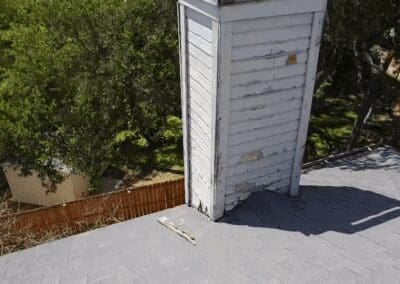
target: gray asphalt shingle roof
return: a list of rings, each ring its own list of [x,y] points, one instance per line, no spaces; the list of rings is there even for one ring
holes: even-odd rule
[[[371,283],[400,283],[400,154],[388,148],[381,148],[370,153],[335,161],[320,168],[305,170],[302,179],[302,193],[297,199],[268,192],[255,193],[245,202],[217,223],[210,222],[207,218],[194,210],[184,206],[50,243],[0,258],[0,283],[7,283],[157,283],[272,283],[350,283],[354,282]],[[194,246],[156,222],[159,216],[166,216],[176,222],[184,221],[182,226],[196,238],[197,245]]]

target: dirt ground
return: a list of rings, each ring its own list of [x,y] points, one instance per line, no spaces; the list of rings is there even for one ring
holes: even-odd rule
[[[35,209],[40,207],[41,206],[29,204],[11,201],[11,195],[8,193],[0,193],[0,217],[5,216],[12,214],[30,210]]]

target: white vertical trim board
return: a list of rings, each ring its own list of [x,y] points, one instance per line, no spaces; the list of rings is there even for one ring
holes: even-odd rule
[[[187,44],[186,37],[187,31],[186,26],[187,22],[186,13],[186,8],[184,5],[178,4],[178,26],[179,37],[180,65],[181,87],[182,120],[183,137],[184,159],[185,192],[185,202],[189,207],[191,203],[190,184],[190,156],[189,151],[190,147],[188,143],[190,134],[188,119],[187,88]]]
[[[298,131],[297,142],[295,157],[293,164],[290,194],[295,197],[299,192],[299,186],[303,160],[309,125],[312,102],[314,92],[316,73],[318,62],[323,25],[325,16],[325,12],[316,12],[314,15],[311,36],[311,40],[307,64],[306,83],[304,89],[300,118],[300,123]]]
[[[214,203],[213,220],[217,220],[224,215],[225,208],[226,180],[227,166],[228,148],[229,126],[230,100],[231,76],[231,61],[232,39],[232,25],[228,21],[227,23],[221,23],[220,40],[218,58],[218,66],[219,72],[218,83],[217,112],[217,124],[216,159],[215,180],[213,187]]]
[[[220,34],[220,22],[212,20],[213,39],[212,42],[213,43],[212,50],[213,57],[212,78],[212,113],[211,136],[211,142],[210,177],[210,217],[212,220],[216,220],[215,215],[216,215],[215,206],[216,202],[217,202],[215,193],[217,188],[216,185],[216,179],[217,177],[216,172],[218,160],[217,157],[217,138],[218,125],[217,127],[218,119],[218,92],[219,66]]]

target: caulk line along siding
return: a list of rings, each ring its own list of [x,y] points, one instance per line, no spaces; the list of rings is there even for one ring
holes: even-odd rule
[[[297,194],[312,99],[319,48],[319,43],[327,0],[275,0],[261,1],[213,0],[181,0],[179,5],[180,21],[182,94],[185,146],[185,166],[187,203],[197,208],[215,220],[221,217],[256,190],[272,190],[282,193]]]

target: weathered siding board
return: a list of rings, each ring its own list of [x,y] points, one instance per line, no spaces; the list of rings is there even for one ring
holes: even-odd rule
[[[265,129],[266,127],[280,125],[283,123],[294,121],[298,120],[300,115],[300,106],[297,107],[299,108],[294,111],[279,113],[280,114],[269,115],[265,117],[259,118],[253,120],[249,120],[241,122],[232,123],[229,129],[231,134],[233,135],[235,134],[248,133],[258,129]]]
[[[205,114],[207,118],[211,119],[211,110],[212,106],[211,106],[209,101],[208,101],[207,97],[204,97],[198,94],[198,93],[199,92],[192,88],[189,88],[189,92],[194,96],[198,96],[198,99],[193,101],[194,104],[200,106],[198,107],[202,110],[199,111],[204,111]]]
[[[238,47],[233,48],[232,52],[232,56],[233,60],[243,60],[259,58],[269,58],[287,53],[291,53],[308,50],[310,38],[306,38],[295,39],[288,41],[276,43],[263,44],[253,45]]]
[[[302,25],[311,25],[312,21],[312,13],[307,13],[305,14],[298,14],[286,16],[271,17],[267,18],[264,17],[255,19],[247,20],[236,21],[232,22],[232,28],[234,32],[243,32],[259,30],[283,29],[288,27]]]
[[[278,67],[282,67],[286,66],[289,58],[289,54],[284,54],[271,58],[263,58],[244,60],[232,60],[232,75],[243,73],[251,73],[255,71],[259,71],[271,69]],[[296,54],[297,59],[297,63],[305,63],[307,59],[308,54],[306,51],[296,52],[297,53],[292,52],[290,55]]]
[[[233,44],[231,62],[231,84],[229,126],[229,135],[226,180],[226,198],[225,203],[228,208],[255,190],[277,190],[281,192],[288,192],[297,143],[297,133],[299,126],[302,104],[302,100],[306,78],[308,53],[311,31],[312,13],[296,15],[290,19],[286,16],[248,20],[232,24],[233,34]]]
[[[299,75],[305,74],[306,64],[302,63],[303,64],[295,64],[287,66],[266,70],[253,71],[252,73],[244,73],[233,75],[232,76],[233,87],[238,86],[248,86],[258,84],[260,84],[274,80],[292,77]]]
[[[230,166],[228,169],[227,174],[228,177],[234,177],[235,175],[249,172],[264,168],[270,166],[276,165],[280,163],[285,163],[289,162],[290,163],[292,162],[293,154],[293,150],[289,151],[284,152],[258,160],[250,162],[244,163],[246,162],[242,162],[234,166]],[[292,145],[295,141],[296,140],[292,140]]]
[[[220,25],[220,35],[221,35],[219,44],[220,46],[218,57],[218,66],[219,70],[217,104],[217,124],[216,124],[218,135],[216,140],[217,164],[214,175],[216,175],[213,194],[214,198],[214,208],[212,218],[215,219],[222,217],[225,211],[226,183],[228,149],[230,112],[231,76],[231,62],[232,40],[232,24],[228,22]]]
[[[241,184],[246,183],[251,183],[257,180],[263,179],[268,183],[277,181],[282,178],[286,178],[291,176],[292,159],[287,161],[282,161],[282,162],[268,167],[268,168],[236,175],[234,176],[227,177],[227,186],[240,187]],[[266,186],[265,190],[269,190]]]
[[[219,20],[220,9],[219,8],[216,4],[216,0],[178,0],[182,7],[183,6],[189,8],[191,12],[206,16],[207,17],[214,20]]]
[[[207,93],[211,95],[211,91],[212,83],[210,79],[206,77],[196,70],[196,67],[194,67],[189,63],[188,73],[191,79],[195,80],[203,89],[207,91]]]
[[[267,1],[252,1],[248,3],[240,5],[234,5],[222,6],[220,10],[220,16],[223,21],[235,21],[249,19],[265,18],[278,16],[293,15],[320,11],[324,11],[326,7],[326,1],[306,0],[269,0]]]
[[[298,87],[296,88],[291,88],[286,90],[280,91],[272,92],[268,94],[264,93],[256,94],[242,98],[232,99],[231,101],[230,108],[231,112],[234,112],[248,110],[253,110],[257,109],[261,107],[266,107],[268,106],[273,107],[278,105],[289,101],[301,99],[303,92],[303,87]],[[302,81],[299,82],[302,83]]]
[[[252,131],[230,135],[229,138],[229,145],[232,146],[240,144],[244,144],[258,140],[263,140],[269,137],[280,134],[288,132],[288,131],[297,130],[300,121],[296,120],[296,121],[285,122],[283,123],[268,127],[259,128]]]
[[[212,106],[210,101],[211,95],[212,94],[208,93],[208,90],[198,82],[191,77],[189,77],[188,80],[189,89],[192,90],[193,90],[194,95],[192,96],[196,97],[191,99],[197,99],[199,103],[204,103],[205,105]]]
[[[202,86],[194,79],[190,77],[188,79],[188,87],[195,92],[196,97],[197,95],[198,100],[202,100],[203,103],[209,106],[211,106],[211,102],[210,100],[211,94],[207,92],[209,91]]]
[[[212,127],[211,138],[211,146],[210,177],[210,183],[211,185],[209,195],[210,193],[210,205],[209,216],[212,216],[212,219],[220,211],[219,207],[219,203],[223,204],[223,198],[221,201],[220,197],[225,197],[221,193],[217,191],[218,176],[217,172],[218,166],[218,156],[217,152],[218,148],[219,133],[218,132],[219,128],[218,123],[219,118],[218,117],[220,111],[219,106],[220,100],[218,94],[220,74],[220,64],[219,59],[221,58],[219,55],[221,50],[220,45],[221,40],[220,35],[221,27],[219,21],[214,21],[214,19],[212,23],[213,29],[213,53],[215,56],[215,60],[213,60],[213,78],[212,91],[213,95],[212,99],[212,103],[214,107],[212,113],[212,119],[211,123]]]
[[[191,54],[189,54],[188,57],[188,59],[191,65],[195,67],[197,71],[201,73],[204,76],[208,78],[212,78],[212,69],[206,65],[201,61],[195,57]]]
[[[260,119],[264,117],[268,117],[272,115],[277,115],[281,113],[285,113],[294,111],[298,110],[301,103],[301,99],[296,99],[292,100],[282,101],[280,102],[284,105],[278,108],[276,104],[271,106],[270,104],[266,105],[257,106],[250,109],[247,108],[241,111],[236,111],[231,113],[231,119],[232,123],[254,120]]]
[[[270,147],[281,144],[288,141],[295,141],[297,137],[297,131],[293,130],[289,131],[283,130],[285,132],[275,135],[270,135],[269,137],[262,139],[256,139],[250,142],[245,142],[247,143],[241,144],[233,145],[229,147],[230,156],[235,156],[239,155],[243,156],[244,154],[249,153],[255,149],[262,149],[268,147]]]
[[[212,27],[207,27],[207,23],[208,25],[210,22],[206,20],[202,21],[197,19],[195,20],[189,19],[188,22],[188,29],[191,31],[189,32],[195,34],[200,37],[204,40],[211,44],[212,43],[210,40],[212,37]],[[195,14],[191,13],[190,14],[193,15],[194,18]]]
[[[283,29],[281,28],[270,30],[265,30],[249,31],[237,33],[233,33],[233,46],[236,47],[253,45],[260,44],[281,43],[290,40],[300,39],[309,37],[311,32],[309,25],[300,25],[298,26],[294,26]]]
[[[205,53],[211,56],[212,54],[212,47],[211,43],[207,41],[201,37],[196,34],[192,33],[193,32],[188,32],[188,41],[195,46],[201,50]]]
[[[212,37],[212,23],[208,17],[208,16],[203,15],[192,9],[188,9],[187,13],[188,17],[188,27],[190,27],[190,30],[195,31],[200,31],[199,34],[204,34],[205,39],[211,39]]]
[[[303,75],[296,76],[277,80],[276,80],[243,86],[236,86],[232,87],[231,96],[233,99],[240,98],[246,98],[259,95],[270,94],[277,91],[288,90],[296,88],[303,87],[305,80],[305,76]]]
[[[212,68],[212,57],[208,54],[203,51],[194,45],[190,43],[187,44],[188,54],[191,55],[199,60],[210,69]]]

